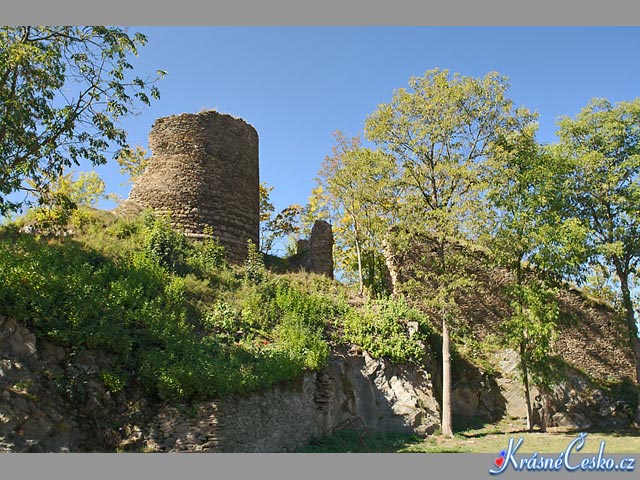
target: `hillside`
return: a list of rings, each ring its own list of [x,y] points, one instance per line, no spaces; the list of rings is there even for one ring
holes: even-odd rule
[[[338,281],[307,273],[274,274],[267,271],[256,253],[240,266],[227,266],[217,241],[191,242],[148,213],[124,218],[102,211],[78,210],[63,236],[50,236],[19,232],[20,225],[3,227],[0,236],[0,307],[3,404],[0,408],[2,448],[9,451],[88,451],[145,450],[277,451],[293,449],[313,436],[325,434],[347,417],[360,416],[372,430],[430,434],[438,428],[439,336],[436,322],[401,298],[363,302]],[[622,425],[630,419],[626,396],[631,369],[630,351],[616,328],[617,316],[608,307],[591,303],[574,290],[562,293],[563,321],[554,351],[564,366],[563,379],[558,385],[554,418],[558,423],[586,420],[599,427]],[[496,422],[511,415],[517,422],[522,406],[516,359],[501,343],[499,325],[509,309],[502,289],[509,276],[486,268],[476,264],[482,287],[464,301],[469,330],[456,352],[454,367],[454,414],[460,424]]]

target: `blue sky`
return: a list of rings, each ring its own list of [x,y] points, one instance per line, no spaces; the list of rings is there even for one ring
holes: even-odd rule
[[[158,83],[163,98],[122,123],[129,133],[130,144],[147,146],[147,136],[154,120],[161,116],[212,109],[241,117],[254,126],[259,133],[261,179],[274,186],[272,199],[279,210],[292,203],[305,204],[323,158],[330,153],[333,142],[332,132],[338,129],[353,134],[361,133],[366,118],[381,103],[389,101],[395,88],[406,87],[409,78],[436,67],[478,78],[494,70],[510,78],[510,97],[519,105],[524,105],[540,113],[539,141],[554,142],[557,116],[574,115],[593,97],[605,97],[614,102],[640,97],[640,28],[636,27],[240,27],[130,27],[147,35],[148,43],[132,63],[140,74],[164,68],[169,74]],[[107,183],[107,189],[126,197],[129,192],[114,163],[97,169]]]

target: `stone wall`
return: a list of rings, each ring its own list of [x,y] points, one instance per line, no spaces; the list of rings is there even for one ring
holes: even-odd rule
[[[139,390],[127,392],[111,393],[105,388],[99,372],[112,366],[113,355],[83,349],[71,350],[53,344],[35,335],[20,323],[0,315],[0,452],[87,452],[114,451],[128,441],[129,433],[136,434],[129,426],[133,418],[137,420],[147,404]]]
[[[355,354],[342,350],[332,354],[327,368],[320,372],[307,372],[301,379],[284,383],[266,391],[247,396],[232,396],[219,401],[201,402],[193,406],[163,406],[143,435],[145,439],[144,449],[154,451],[268,452],[280,452],[293,451],[311,439],[328,433],[343,420],[360,417],[370,432],[388,432],[426,434],[433,432],[439,424],[439,406],[432,393],[431,375],[425,370],[418,367],[395,365],[385,360],[372,358],[366,352]]]
[[[335,347],[326,368],[319,372],[307,372],[300,378],[254,394],[174,406],[146,398],[136,384],[118,393],[108,392],[98,373],[112,367],[113,356],[95,351],[65,349],[37,337],[20,323],[0,316],[0,452],[58,452],[141,451],[278,452],[293,451],[314,437],[329,433],[337,425],[349,418],[360,417],[371,432],[392,432],[428,435],[438,428],[440,413],[438,388],[440,375],[427,347],[424,367],[395,364],[385,359],[376,359],[354,347]],[[499,349],[494,356],[497,382],[471,365],[457,371],[452,394],[454,416],[459,420],[471,419],[495,422],[504,416],[520,418],[524,415],[524,398],[517,374],[517,353]],[[568,371],[565,380],[554,389],[551,408],[552,425],[586,428],[589,424],[599,428],[624,428],[630,424],[636,398],[630,403],[600,390],[581,373]]]
[[[558,323],[558,337],[553,343],[552,354],[558,355],[567,365],[576,367],[594,378],[607,379],[618,382],[635,378],[634,360],[624,321],[612,307],[587,298],[579,291],[568,287],[560,290],[557,297],[561,314]],[[489,335],[497,335],[500,331],[500,326],[511,314],[510,300],[505,289],[515,281],[513,274],[505,269],[492,266],[485,252],[472,246],[457,248],[467,256],[464,268],[474,277],[477,283],[471,291],[459,295],[456,299],[461,310],[461,317],[466,323],[472,336],[482,341]],[[388,240],[384,245],[385,260],[389,270],[394,292],[402,292],[403,287],[416,274],[413,268],[417,265],[419,269],[428,269],[434,252],[428,239],[424,239],[405,252],[396,251]],[[424,296],[431,294],[433,286],[422,281],[420,293]],[[434,318],[438,318],[437,312],[432,312]]]
[[[297,248],[297,254],[294,260],[295,266],[303,269],[308,272],[324,275],[332,279],[334,278],[333,267],[333,239],[332,228],[330,224],[323,220],[315,220],[309,239],[302,239],[298,241]]]
[[[248,238],[259,246],[259,181],[258,136],[256,130],[243,120],[213,111],[197,114],[183,114],[160,118],[156,120],[149,135],[149,145],[153,153],[146,170],[135,183],[130,194],[129,201],[162,213],[170,213],[173,225],[182,229],[190,237],[202,237],[205,225],[213,227],[213,232],[226,248],[229,261],[240,264],[246,257],[246,246]]]

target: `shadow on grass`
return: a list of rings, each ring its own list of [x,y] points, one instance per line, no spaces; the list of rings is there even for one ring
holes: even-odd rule
[[[365,444],[363,444],[355,431],[349,430],[341,430],[329,435],[314,439],[305,445],[296,450],[297,453],[385,453],[398,452],[413,445],[417,445],[425,440],[415,435],[405,434],[395,434],[391,433],[383,434],[371,434],[364,437]]]

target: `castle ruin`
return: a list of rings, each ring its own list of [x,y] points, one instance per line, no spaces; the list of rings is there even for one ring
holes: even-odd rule
[[[331,225],[327,222],[323,220],[315,220],[309,239],[300,239],[297,243],[297,254],[298,262],[298,266],[306,271],[321,274],[333,279],[333,258],[332,254],[333,248],[333,237]]]
[[[137,179],[131,191],[128,203],[170,215],[172,226],[183,230],[188,237],[201,238],[205,236],[205,227],[212,227],[213,233],[225,248],[228,262],[237,264],[242,263],[247,257],[247,240],[259,245],[259,227],[260,223],[258,135],[254,127],[241,119],[213,111],[207,111],[196,114],[187,113],[160,118],[155,121],[149,136],[149,144],[152,154],[145,172]],[[310,240],[301,240],[301,247],[305,252],[303,269],[333,278],[332,236],[331,227],[327,222],[315,222]]]
[[[205,226],[211,226],[215,235],[226,249],[228,260],[233,263],[241,263],[247,256],[247,240],[251,240],[258,246],[259,228],[259,183],[258,134],[253,127],[241,119],[213,111],[198,114],[183,114],[160,118],[155,121],[149,136],[149,146],[153,153],[146,170],[133,186],[129,199],[142,206],[171,216],[172,225],[183,230],[187,236],[194,238],[203,237]]]

